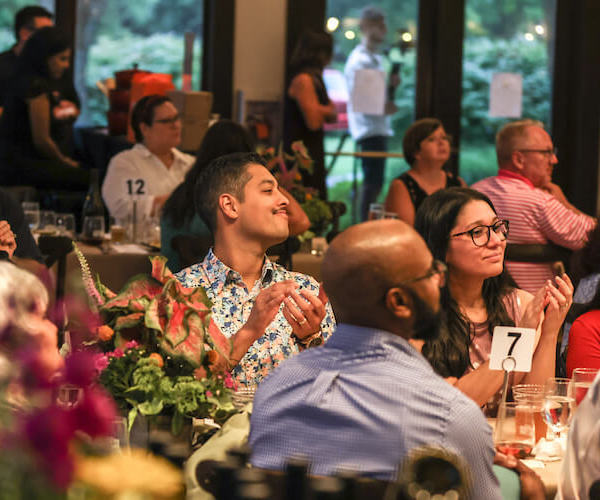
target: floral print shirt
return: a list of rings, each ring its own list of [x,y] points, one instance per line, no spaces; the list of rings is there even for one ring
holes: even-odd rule
[[[247,289],[240,274],[220,261],[211,248],[202,263],[195,264],[175,274],[184,287],[195,287],[202,286],[213,303],[212,316],[214,321],[226,337],[232,337],[247,321],[257,296],[261,290],[281,281],[293,279],[299,286],[299,290],[306,290],[318,295],[319,286],[315,279],[307,275],[289,271],[265,257],[261,278],[256,282],[251,290]],[[267,328],[263,336],[256,340],[232,372],[239,386],[252,386],[257,384],[286,358],[300,351],[299,340],[292,334],[292,328],[283,315],[282,305],[274,320]],[[326,313],[321,324],[322,335],[326,341],[335,327],[335,319],[329,301],[326,305]]]

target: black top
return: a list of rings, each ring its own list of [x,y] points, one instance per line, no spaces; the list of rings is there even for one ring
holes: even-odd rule
[[[68,119],[58,119],[54,116],[53,109],[61,100],[69,98],[60,89],[58,83],[35,75],[19,75],[12,79],[4,103],[4,109],[0,124],[0,158],[9,159],[19,155],[30,158],[44,158],[38,152],[34,144],[27,101],[43,94],[47,94],[50,104],[50,136],[65,156],[73,156],[72,130],[74,121],[72,117]]]
[[[307,127],[301,110],[296,100],[290,97],[286,91],[285,106],[284,135],[284,148],[289,153],[292,142],[302,140],[314,162],[312,175],[304,171],[301,172],[303,177],[303,184],[308,187],[312,187],[318,190],[323,200],[326,196],[324,152],[324,145],[323,143],[324,133],[322,128],[318,130],[311,130]],[[312,79],[318,99],[320,105],[328,105],[330,101],[328,96],[324,82],[320,74],[309,73]],[[292,79],[299,74],[298,72]]]
[[[0,106],[3,106],[6,98],[10,92],[11,81],[15,78],[17,71],[17,56],[13,47],[5,52],[0,53]],[[67,71],[60,80],[53,82],[53,86],[68,100],[76,104],[77,107],[80,108],[80,101],[73,84],[72,74]]]
[[[17,246],[14,255],[21,258],[28,258],[43,262],[41,254],[32,236],[28,225],[25,219],[23,211],[16,199],[7,191],[0,188],[0,220],[6,220],[10,225],[13,232],[16,236],[16,242]]]
[[[396,178],[404,183],[409,193],[410,198],[414,206],[415,212],[416,212],[422,202],[429,196],[427,192],[425,192],[413,177],[407,172],[405,172]],[[452,187],[460,187],[461,184],[458,178],[453,176],[446,171],[446,183],[445,188]]]

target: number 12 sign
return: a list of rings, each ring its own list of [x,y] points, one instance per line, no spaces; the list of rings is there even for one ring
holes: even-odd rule
[[[494,328],[490,358],[490,370],[501,370],[505,369],[514,371],[527,372],[531,371],[531,367],[534,348],[536,330],[527,328],[498,326]],[[505,359],[513,357],[515,363],[511,362],[504,363]]]

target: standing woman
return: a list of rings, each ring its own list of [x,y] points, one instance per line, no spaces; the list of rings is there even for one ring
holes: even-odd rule
[[[289,151],[292,143],[299,140],[303,141],[313,161],[313,171],[311,175],[303,171],[303,185],[317,189],[322,199],[327,197],[325,178],[324,148],[323,141],[324,136],[323,127],[324,122],[332,122],[336,120],[337,115],[334,104],[329,99],[322,76],[324,67],[331,61],[333,48],[333,40],[330,34],[323,32],[307,32],[302,35],[296,46],[291,58],[291,80],[286,93],[286,117],[284,121],[284,148]]]
[[[446,133],[441,122],[434,118],[424,118],[413,123],[405,133],[403,141],[403,150],[405,159],[410,166],[409,170],[391,182],[385,203],[386,211],[398,213],[399,218],[412,225],[414,224],[415,213],[425,198],[436,191],[448,187],[466,186],[463,180],[447,172],[443,167],[450,157],[450,138]]]
[[[44,188],[57,188],[69,190],[87,189],[89,175],[72,156],[71,130],[78,113],[75,104],[69,101],[57,90],[56,82],[60,80],[70,65],[71,50],[69,41],[59,29],[54,27],[46,27],[36,31],[27,41],[17,61],[17,74],[11,83],[0,125],[0,156],[2,184],[27,184]]]
[[[555,350],[558,333],[572,300],[573,287],[568,276],[564,274],[542,288],[534,296],[511,285],[504,269],[504,257],[508,232],[508,221],[499,219],[491,202],[485,195],[472,189],[454,187],[436,192],[425,200],[416,214],[415,228],[426,241],[434,258],[446,264],[449,277],[441,292],[442,331],[437,339],[417,346],[440,376],[457,378],[456,386],[481,406],[495,397],[502,385],[503,373],[489,370],[489,359],[494,326],[519,326],[535,328],[541,324],[541,335],[537,336],[531,371],[525,374],[516,372],[514,383],[542,384],[555,374]]]

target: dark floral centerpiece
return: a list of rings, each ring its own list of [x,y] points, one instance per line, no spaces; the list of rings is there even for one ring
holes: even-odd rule
[[[130,279],[118,294],[111,291],[97,279],[93,279],[88,265],[80,251],[75,247],[81,266],[86,289],[103,322],[97,330],[97,337],[87,344],[95,344],[101,352],[96,355],[95,365],[99,372],[99,382],[110,392],[122,413],[127,416],[130,430],[138,414],[150,417],[160,415],[170,417],[172,433],[176,434],[180,432],[184,423],[192,418],[212,418],[219,425],[236,411],[232,402],[232,394],[235,388],[231,374],[218,372],[212,368],[218,355],[228,359],[231,344],[211,319],[211,303],[203,288],[184,288],[166,266],[166,259],[160,256],[151,258],[152,270],[150,275],[139,275]]]

